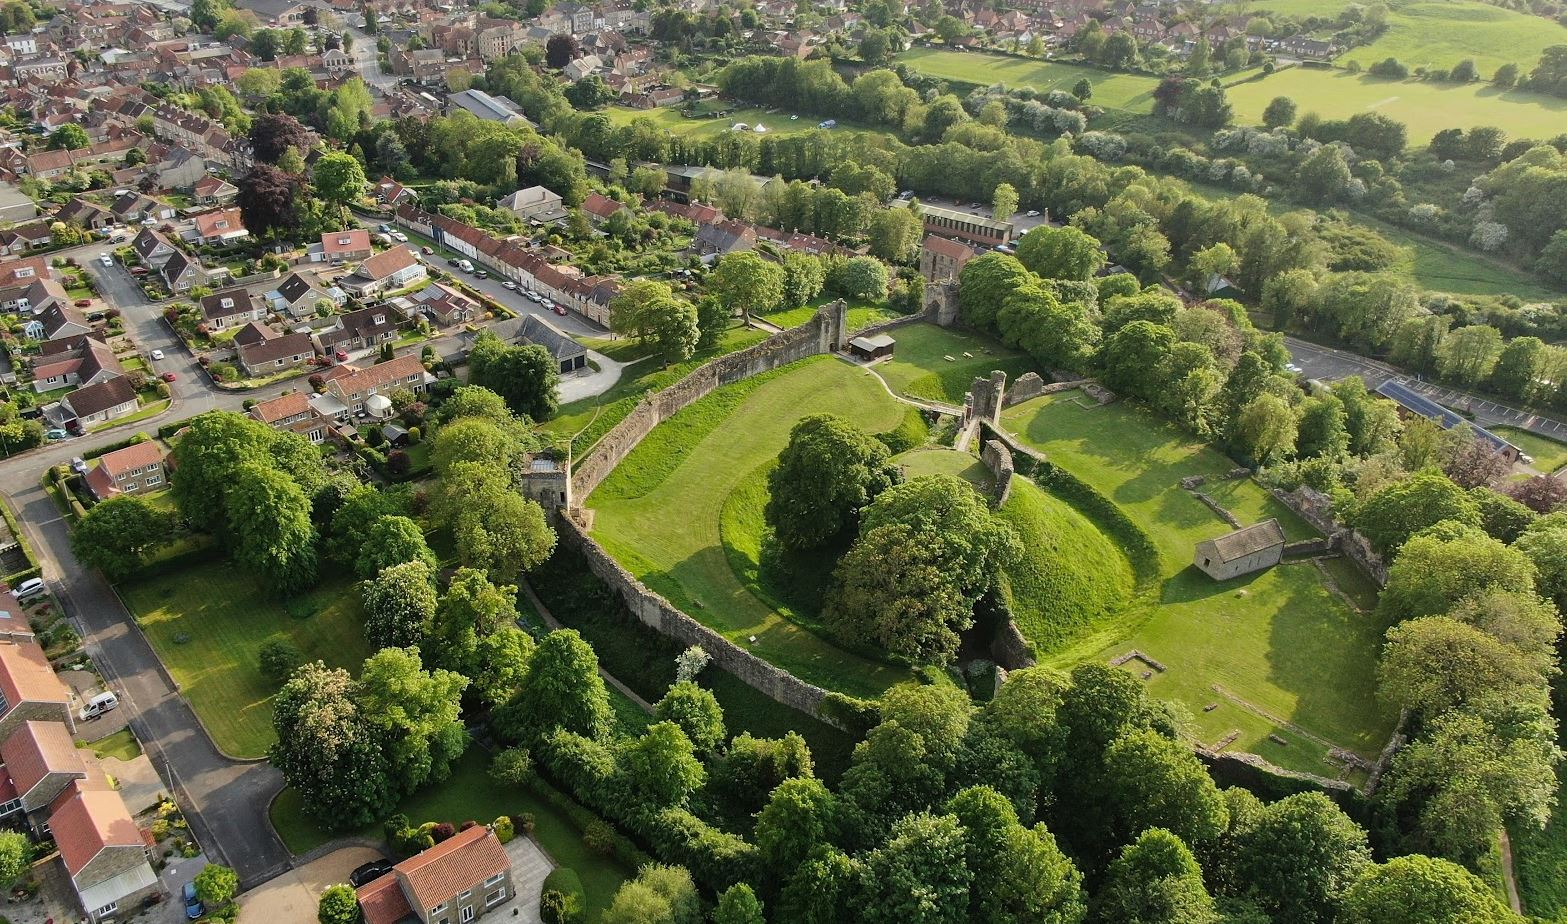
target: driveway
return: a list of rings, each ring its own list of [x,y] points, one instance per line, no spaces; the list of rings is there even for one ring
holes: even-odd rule
[[[347,847],[283,873],[247,893],[241,898],[237,924],[291,924],[316,920],[316,910],[320,894],[331,885],[346,882],[353,869],[368,861],[382,858],[381,852],[365,847]]]

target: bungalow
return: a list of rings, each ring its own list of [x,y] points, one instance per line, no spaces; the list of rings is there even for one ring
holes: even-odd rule
[[[311,335],[302,333],[293,333],[284,335],[276,335],[254,342],[238,344],[236,350],[239,365],[252,377],[272,375],[285,370],[302,366],[314,358],[316,354]]]
[[[212,205],[223,204],[234,200],[238,194],[238,188],[222,178],[210,175],[206,175],[194,183],[193,194],[195,202],[202,205]]]
[[[25,258],[0,264],[0,310],[29,312],[33,307],[33,299],[46,295],[52,298],[55,290],[64,298],[64,290],[55,284],[42,290],[36,286],[39,281],[53,282],[46,258],[40,256]]]
[[[0,740],[7,738],[26,722],[37,720],[61,723],[74,730],[70,693],[54,672],[42,648],[30,635],[21,636],[7,634],[0,637]]]
[[[248,322],[261,320],[264,315],[264,309],[258,305],[248,291],[242,288],[230,288],[201,298],[199,303],[204,321],[210,330],[219,331],[232,326],[242,326]]]
[[[470,112],[481,120],[498,122],[505,125],[532,125],[515,102],[504,96],[495,96],[478,89],[470,89],[448,95],[448,113],[460,109]]]
[[[113,214],[99,205],[78,197],[65,204],[55,215],[56,219],[81,228],[92,230],[100,230],[115,222]]]
[[[163,489],[167,483],[167,476],[164,451],[156,441],[146,441],[109,452],[99,458],[99,464],[88,472],[84,480],[95,497],[101,501],[120,494],[131,494]]]
[[[390,873],[361,886],[356,892],[365,924],[394,924],[415,919],[423,924],[470,923],[513,898],[512,864],[507,851],[490,827],[478,825],[395,865]]]
[[[250,413],[253,418],[273,428],[301,434],[314,444],[321,444],[326,438],[330,424],[317,413],[310,403],[310,396],[303,392],[291,392],[252,406]]]
[[[229,208],[197,215],[194,220],[194,236],[201,244],[211,246],[222,246],[249,236],[249,231],[245,228],[239,208]]]
[[[448,326],[467,323],[479,316],[480,309],[477,303],[450,288],[439,283],[435,283],[412,296],[411,300],[417,309],[429,316],[439,326]]]
[[[206,275],[198,260],[178,250],[159,269],[160,278],[171,293],[183,293],[205,283]]]
[[[528,315],[514,322],[505,322],[495,327],[496,335],[508,340],[542,347],[555,359],[562,374],[573,372],[585,368],[587,361],[587,352],[586,348],[550,322],[540,316]]]
[[[325,391],[310,398],[312,406],[324,416],[342,420],[346,420],[365,411],[365,401],[374,396],[405,390],[416,393],[423,392],[433,378],[425,369],[419,357],[413,354],[405,354],[392,360],[362,369],[349,365],[336,367],[335,374],[325,382]]]
[[[334,265],[366,259],[372,255],[372,250],[369,231],[364,229],[356,229],[337,232],[326,232],[322,234],[319,242],[311,245],[308,251],[309,259],[313,262],[324,262]]]
[[[113,790],[89,788],[78,781],[55,801],[48,824],[77,895],[90,920],[96,923],[118,915],[123,907],[126,912],[138,909],[143,900],[162,893],[162,884],[150,866],[147,839],[132,818],[119,794]]]
[[[48,246],[53,240],[49,222],[36,222],[15,227],[0,232],[0,252],[9,255],[20,255],[30,250]]]
[[[341,280],[342,287],[351,294],[360,298],[371,297],[406,286],[427,276],[426,268],[406,245],[399,245],[363,261],[353,274]]]
[[[336,308],[340,308],[347,302],[347,294],[335,286],[324,290],[316,286],[306,277],[296,272],[286,277],[277,289],[267,292],[264,298],[271,310],[281,313],[285,312],[297,318],[315,314],[318,303],[328,301]]]
[[[74,419],[84,428],[121,417],[134,412],[137,408],[137,395],[128,377],[122,375],[78,389],[61,400],[62,418],[68,421]]]
[[[315,333],[315,341],[323,355],[331,356],[340,351],[348,353],[372,349],[397,338],[397,324],[388,308],[383,306],[361,309],[345,313],[338,317],[334,326]]]

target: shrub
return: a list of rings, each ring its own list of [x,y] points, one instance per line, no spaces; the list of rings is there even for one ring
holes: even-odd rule
[[[387,454],[387,471],[394,476],[401,476],[407,474],[411,468],[411,458],[408,453],[400,449],[396,449]]]
[[[372,427],[366,434],[365,438],[367,443],[373,447],[379,447],[386,441],[380,427]]]
[[[269,640],[260,646],[258,654],[259,667],[263,675],[274,682],[280,684],[286,681],[302,662],[303,656],[297,647],[288,639],[279,638]]]
[[[498,841],[503,844],[509,843],[515,836],[515,829],[513,821],[510,816],[502,815],[495,819],[492,825]]]
[[[591,852],[599,856],[608,857],[615,853],[617,833],[606,823],[601,820],[594,820],[588,824],[583,832],[582,839],[584,846]]]
[[[434,825],[430,832],[432,837],[436,843],[440,843],[450,839],[457,833],[453,826],[445,821]]]
[[[572,868],[562,866],[552,870],[544,879],[540,910],[545,924],[565,924],[581,920],[585,904],[585,893],[579,876]]]
[[[526,748],[509,748],[498,753],[492,760],[489,773],[492,780],[500,784],[520,786],[528,784],[534,777],[531,755]]]
[[[509,818],[514,827],[514,830],[519,831],[525,835],[530,835],[534,832],[536,823],[535,816],[531,813],[524,813],[518,816],[513,816]]]

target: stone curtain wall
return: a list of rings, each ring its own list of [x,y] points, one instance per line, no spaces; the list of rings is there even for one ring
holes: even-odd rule
[[[719,387],[815,355],[843,349],[846,341],[846,304],[842,300],[823,306],[807,324],[778,333],[751,347],[719,358],[698,368],[670,387],[643,397],[629,415],[606,433],[591,450],[572,466],[572,497],[578,501],[586,498],[640,442],[656,425]]]
[[[1357,531],[1342,526],[1333,516],[1331,498],[1307,486],[1302,486],[1289,492],[1274,488],[1268,490],[1280,502],[1298,514],[1328,539],[1330,548],[1336,549],[1353,563],[1380,588],[1386,585],[1388,578],[1387,565],[1365,537]]]
[[[629,611],[642,623],[686,646],[699,645],[710,655],[716,665],[776,701],[842,729],[842,725],[822,713],[820,707],[828,691],[804,681],[758,657],[689,616],[640,582],[609,555],[573,517],[561,516],[558,530],[561,541],[584,554],[591,571],[622,599]]]
[[[991,495],[991,506],[995,509],[1001,509],[1009,496],[1011,483],[1014,473],[1013,456],[1005,444],[997,440],[989,440],[983,444],[981,459],[991,473],[994,482]]]

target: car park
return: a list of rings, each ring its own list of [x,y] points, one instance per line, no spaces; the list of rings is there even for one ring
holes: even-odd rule
[[[160,349],[154,349],[150,355],[151,359],[156,360],[163,360],[165,356],[164,352]]]

